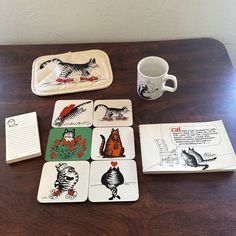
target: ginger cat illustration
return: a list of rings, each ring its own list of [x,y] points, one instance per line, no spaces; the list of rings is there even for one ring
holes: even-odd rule
[[[121,139],[120,138],[119,131],[118,127],[117,129],[112,128],[111,133],[106,142],[105,141],[105,137],[102,135],[100,135],[102,139],[102,141],[100,147],[100,155],[106,158],[124,157],[125,157],[124,152],[124,148],[122,145]],[[105,145],[105,149],[104,147]]]

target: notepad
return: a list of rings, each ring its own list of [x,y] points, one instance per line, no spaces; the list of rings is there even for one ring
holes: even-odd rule
[[[9,164],[20,161],[36,157],[41,156],[41,150],[39,134],[37,118],[36,112],[33,112],[25,114],[7,118],[5,120],[6,144],[6,160],[7,164]]]

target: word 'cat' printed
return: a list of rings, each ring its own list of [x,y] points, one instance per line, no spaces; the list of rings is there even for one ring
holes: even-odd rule
[[[208,126],[207,128],[200,128],[192,127],[194,128],[188,127],[181,127],[171,128],[171,134],[173,142],[178,145],[184,145],[188,146],[199,145],[215,145],[219,143],[220,143],[220,139],[218,131],[216,127],[212,126],[213,127]]]

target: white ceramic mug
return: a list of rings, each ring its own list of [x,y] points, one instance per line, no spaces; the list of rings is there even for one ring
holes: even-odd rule
[[[170,75],[168,74],[169,68],[169,66],[167,62],[163,59],[159,57],[154,56],[144,57],[141,61],[140,60],[137,66],[137,91],[140,96],[145,99],[149,100],[153,100],[158,98],[166,91],[171,92],[175,92],[177,89],[177,80],[175,76],[174,75]],[[167,80],[169,80],[173,81],[173,87],[167,86],[165,85]]]

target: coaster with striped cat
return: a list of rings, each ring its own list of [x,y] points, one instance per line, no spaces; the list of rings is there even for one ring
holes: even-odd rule
[[[91,129],[89,128],[52,128],[49,134],[45,158],[46,161],[68,161],[87,160],[90,158],[91,150]]]
[[[54,128],[61,127],[89,127],[92,125],[93,109],[93,101],[91,100],[58,100],[55,104],[53,116],[52,121],[52,127],[56,127]]]
[[[48,162],[44,164],[41,177],[38,191],[37,200],[41,203],[62,203],[83,202],[87,200],[88,193],[89,173],[90,169],[90,165],[88,161],[75,162],[74,160],[69,162]]]
[[[114,202],[135,201],[139,199],[139,194],[137,172],[136,162],[133,160],[119,160],[115,161],[93,161],[91,164],[90,174],[89,189],[89,200],[92,202]]]
[[[113,100],[97,100],[94,102],[94,106],[93,125],[96,127],[119,126],[132,126],[133,122],[132,105],[132,104],[131,100],[127,99],[115,99]]]
[[[91,158],[94,160],[106,160],[111,159],[109,160],[120,159],[134,159],[135,155],[134,135],[133,128],[131,127],[106,127],[104,128],[94,128],[93,131],[92,137]]]

